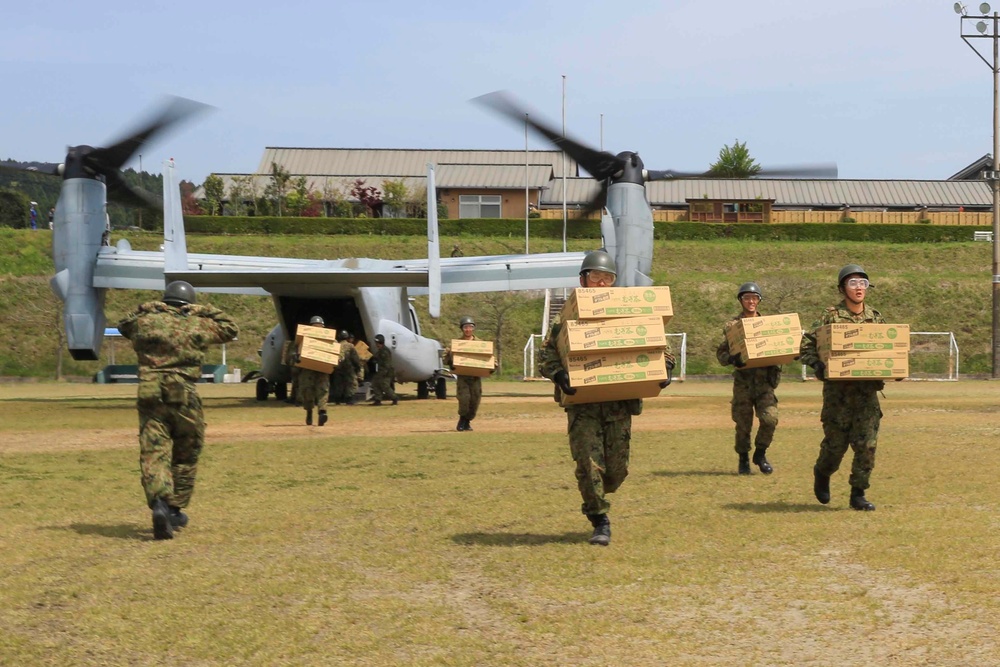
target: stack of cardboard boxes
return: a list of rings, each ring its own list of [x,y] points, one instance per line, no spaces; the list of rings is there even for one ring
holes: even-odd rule
[[[466,376],[484,377],[490,375],[496,367],[496,362],[493,341],[488,341],[457,339],[451,341],[452,362],[455,374]]]
[[[562,325],[556,344],[562,363],[570,378],[570,385],[578,391],[572,396],[562,395],[560,406],[656,396],[660,393],[660,383],[667,379],[665,325],[673,315],[669,287],[596,288],[576,288],[570,293],[561,315]]]
[[[326,373],[332,373],[340,358],[340,345],[336,340],[336,330],[321,327],[298,325],[296,335],[296,344],[299,356],[299,360],[296,366]]]
[[[826,365],[826,376],[828,380],[852,380],[897,379],[908,377],[908,357],[910,346],[910,326],[906,324],[870,324],[836,323],[826,325],[817,329],[817,347],[821,361]]]
[[[755,368],[782,365],[790,362],[798,358],[802,335],[802,331],[798,315],[793,313],[739,319],[736,324],[725,331],[731,355],[739,354],[746,368]]]

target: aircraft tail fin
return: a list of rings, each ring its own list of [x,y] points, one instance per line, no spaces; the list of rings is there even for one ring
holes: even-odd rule
[[[427,210],[428,232],[428,267],[429,313],[431,317],[436,318],[440,316],[441,295],[441,281],[440,248],[438,229],[437,203],[433,164],[427,163]]]
[[[164,162],[163,178],[164,222],[164,272],[169,273],[175,271],[188,271],[188,261],[179,182],[176,173],[175,162],[171,159]]]

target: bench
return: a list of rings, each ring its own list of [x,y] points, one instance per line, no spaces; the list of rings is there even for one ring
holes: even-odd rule
[[[993,242],[993,231],[974,231],[973,241],[982,241]]]

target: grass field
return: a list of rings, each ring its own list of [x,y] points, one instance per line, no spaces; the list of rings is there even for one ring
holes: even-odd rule
[[[321,429],[303,425],[303,410],[272,402],[256,404],[249,385],[204,385],[209,433],[188,526],[171,542],[154,542],[138,478],[134,385],[0,384],[0,589],[0,665],[995,665],[1000,664],[1000,564],[1000,485],[1000,383],[890,383],[882,403],[885,415],[870,497],[879,507],[873,514],[847,509],[849,457],[833,481],[834,501],[823,507],[812,498],[811,469],[820,441],[820,385],[787,381],[778,388],[782,418],[770,456],[775,474],[737,477],[727,381],[674,384],[634,419],[631,475],[613,499],[611,547],[590,547],[565,436],[565,414],[550,400],[550,384],[489,382],[474,433],[456,433],[456,401],[404,399],[398,407],[331,407],[331,422]]]

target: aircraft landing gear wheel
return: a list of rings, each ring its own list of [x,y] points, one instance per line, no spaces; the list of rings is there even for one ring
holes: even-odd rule
[[[286,400],[288,396],[287,384],[283,382],[277,382],[274,387],[274,394],[276,399],[280,401]]]
[[[269,393],[269,389],[268,382],[265,378],[259,378],[256,383],[256,401],[266,401]]]
[[[418,399],[428,399],[430,394],[430,389],[428,381],[422,381],[418,383],[417,389],[417,393]]]
[[[441,377],[436,380],[435,387],[435,394],[437,399],[442,400],[447,398],[447,387],[446,378]]]

